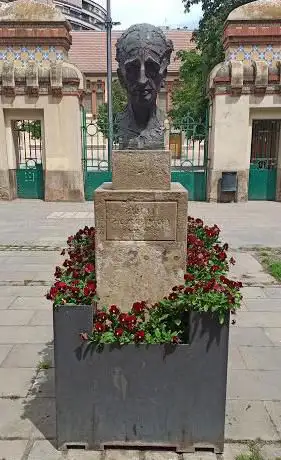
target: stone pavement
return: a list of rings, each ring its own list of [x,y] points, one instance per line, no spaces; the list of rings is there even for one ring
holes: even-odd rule
[[[178,455],[173,452],[142,452],[109,450],[104,454],[74,450],[67,453],[56,452],[55,446],[54,376],[52,344],[52,307],[43,297],[52,278],[54,267],[61,259],[59,251],[52,248],[65,242],[67,236],[86,224],[92,225],[94,214],[74,214],[92,212],[89,204],[22,202],[18,201],[14,203],[0,203],[0,460],[61,460],[65,458],[72,460],[200,460],[215,460],[215,454]],[[233,250],[238,263],[233,269],[233,276],[243,280],[246,285],[242,310],[237,316],[237,324],[231,327],[230,340],[227,400],[225,460],[231,460],[246,447],[238,443],[260,438],[271,444],[264,446],[265,457],[273,459],[281,454],[281,286],[275,283],[269,275],[265,274],[251,252]],[[190,203],[191,215],[206,217],[210,223],[216,222],[224,228],[224,239],[231,240],[233,247],[262,244],[269,246],[277,244],[277,237],[272,233],[281,223],[281,213],[269,202],[269,210],[263,202],[256,207],[248,207],[248,234],[247,229],[246,205],[236,217],[238,228],[236,232],[233,205],[214,206],[203,203]],[[269,231],[259,225],[258,210],[260,205],[260,214],[269,220]]]
[[[36,200],[16,200],[11,202],[0,202],[0,244],[45,245],[60,245],[65,243],[65,237],[83,225],[94,225],[93,202],[77,203],[55,203]],[[234,248],[259,245],[263,246],[276,247],[281,245],[281,203],[252,201],[247,203],[233,203],[229,204],[219,203],[189,202],[189,215],[204,218],[210,224],[216,223],[222,228],[224,239]]]

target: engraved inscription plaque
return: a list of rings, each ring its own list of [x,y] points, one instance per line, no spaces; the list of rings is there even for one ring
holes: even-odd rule
[[[106,240],[131,241],[176,241],[177,211],[177,202],[165,202],[117,201],[106,201]]]

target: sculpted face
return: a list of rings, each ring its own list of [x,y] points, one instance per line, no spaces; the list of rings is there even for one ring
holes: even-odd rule
[[[147,108],[155,106],[158,92],[160,91],[161,84],[166,75],[171,53],[173,48],[171,41],[167,39],[160,29],[147,24],[142,24],[131,27],[122,35],[117,44],[117,60],[119,64],[118,72],[118,76],[122,85],[126,88],[129,100],[133,106],[141,108],[147,107]]]
[[[154,59],[149,51],[141,49],[134,56],[126,61],[124,65],[123,81],[124,81],[129,97],[134,105],[148,106],[156,104],[157,94],[160,90],[162,80],[162,76],[160,73],[160,59]]]

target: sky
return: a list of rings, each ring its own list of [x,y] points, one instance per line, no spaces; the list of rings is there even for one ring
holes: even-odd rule
[[[185,14],[182,0],[111,0],[112,16],[112,20],[116,22],[121,22],[121,25],[114,27],[116,29],[124,29],[135,23],[147,22],[157,26],[169,26],[172,28],[182,27],[186,26],[190,29],[194,29],[197,25],[201,14],[201,9],[199,5],[194,6],[189,14]],[[96,1],[106,7],[106,0],[96,0]]]

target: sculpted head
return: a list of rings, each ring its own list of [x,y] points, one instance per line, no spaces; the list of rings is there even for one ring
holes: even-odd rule
[[[116,59],[119,65],[117,72],[120,81],[128,93],[128,98],[132,105],[137,108],[151,108],[155,106],[158,92],[160,91],[162,81],[165,79],[173,47],[172,41],[168,39],[160,29],[152,25],[146,24],[139,24],[130,27],[127,31],[124,32],[117,42],[116,47],[117,48]]]

